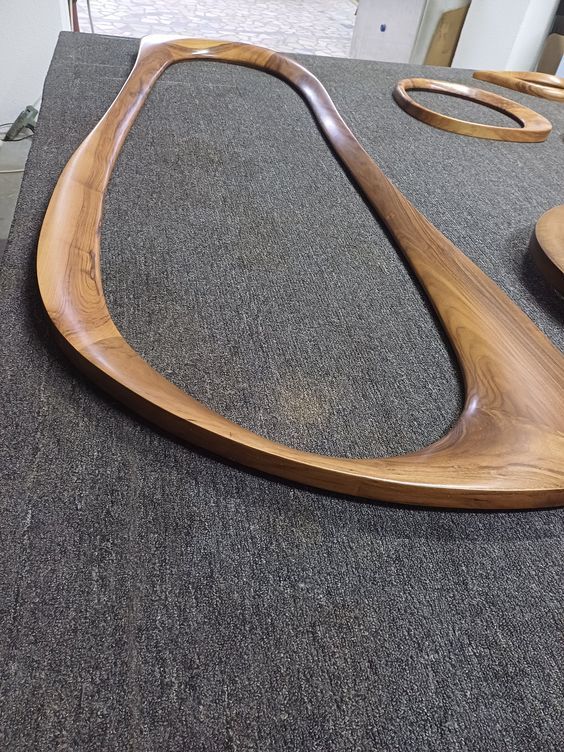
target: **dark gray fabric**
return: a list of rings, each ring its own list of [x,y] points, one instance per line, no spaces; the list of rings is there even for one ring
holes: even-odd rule
[[[2,515],[0,555],[2,664],[0,747],[7,750],[332,750],[554,751],[562,747],[562,511],[513,514],[458,513],[381,505],[306,490],[232,466],[155,432],[87,383],[58,352],[38,301],[34,272],[35,243],[45,206],[61,167],[111,102],[129,71],[137,48],[134,40],[62,34],[47,81],[42,109],[2,270]],[[148,360],[196,397],[244,425],[300,447],[356,457],[409,451],[438,437],[455,419],[461,399],[457,373],[425,302],[383,232],[337,165],[298,96],[282,82],[255,71],[203,62],[176,66],[163,75],[129,136],[110,186],[102,236],[105,288],[113,316],[126,337]],[[389,96],[396,79],[421,72],[415,67],[318,58],[299,58],[322,80],[360,141],[414,204],[501,285],[558,345],[563,346],[562,301],[547,289],[526,255],[527,240],[539,214],[562,201],[564,111],[560,105],[490,87],[549,116],[555,131],[544,144],[522,145],[468,139],[429,128],[401,112]],[[416,95],[437,109],[494,123],[505,119],[464,102]],[[424,73],[469,84],[469,72],[427,69]]]

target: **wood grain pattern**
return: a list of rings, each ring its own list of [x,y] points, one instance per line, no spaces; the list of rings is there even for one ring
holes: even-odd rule
[[[320,82],[299,64],[267,49],[235,43],[150,36],[142,41],[134,69],[113,104],[68,162],[57,183],[44,220],[38,247],[37,270],[41,298],[69,357],[94,381],[143,417],[180,438],[255,469],[323,489],[392,502],[453,507],[496,509],[528,508],[561,505],[564,500],[564,357],[524,313],[475,265],[414,208],[388,180],[351,133]],[[439,441],[419,451],[397,457],[378,459],[350,459],[324,456],[300,451],[257,435],[207,409],[154,370],[126,343],[112,320],[104,299],[100,265],[100,230],[104,196],[119,151],[154,82],[169,65],[185,60],[212,60],[250,66],[279,77],[294,87],[308,104],[319,127],[342,164],[389,231],[429,297],[460,364],[465,384],[465,404],[457,424]]]
[[[555,207],[543,214],[537,223],[531,239],[530,249],[537,265],[552,287],[564,295],[564,205]]]
[[[462,7],[446,11],[441,15],[434,33],[424,60],[424,65],[448,67],[451,65],[470,4],[462,6]]]
[[[449,82],[420,78],[409,78],[397,82],[392,94],[399,106],[415,118],[433,127],[463,135],[487,139],[520,142],[540,142],[546,140],[552,128],[550,121],[532,110],[508,99],[487,91]],[[412,90],[436,92],[449,95],[478,103],[507,115],[519,124],[521,128],[488,125],[457,119],[434,111],[415,101],[407,92]]]
[[[472,76],[477,79],[485,81],[507,88],[549,100],[564,102],[564,79],[548,73],[520,71],[476,71]]]

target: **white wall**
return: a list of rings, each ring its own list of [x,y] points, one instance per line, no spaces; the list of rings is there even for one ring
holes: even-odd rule
[[[452,63],[452,67],[501,70],[534,70],[543,45],[552,23],[559,0],[472,0]]]
[[[67,0],[0,0],[0,123],[13,121],[24,107],[35,102],[41,96],[44,80],[53,52],[59,32],[70,28]]]
[[[351,46],[351,57],[390,62],[408,62],[427,0],[359,0]]]

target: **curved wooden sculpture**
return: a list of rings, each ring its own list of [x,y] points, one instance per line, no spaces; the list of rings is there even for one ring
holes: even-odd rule
[[[530,249],[537,265],[551,286],[564,295],[564,204],[551,209],[542,215],[538,221],[531,239]]]
[[[476,79],[486,81],[507,88],[542,98],[554,101],[564,101],[564,80],[554,75],[538,72],[516,71],[477,71],[472,75]]]
[[[114,103],[68,162],[57,183],[44,220],[38,248],[37,270],[41,298],[69,356],[90,378],[143,417],[176,436],[258,470],[315,487],[385,501],[438,506],[501,509],[555,506],[564,503],[564,358],[524,313],[478,268],[405,199],[377,167],[346,126],[320,82],[300,65],[267,49],[242,44],[150,36],[142,41],[135,66]],[[312,454],[270,441],[229,421],[197,402],[150,367],[124,340],[112,320],[104,299],[100,267],[100,230],[104,196],[119,151],[154,82],[169,65],[184,60],[212,60],[250,66],[278,76],[295,87],[308,104],[322,132],[368,202],[380,216],[429,296],[460,364],[465,382],[465,404],[458,422],[441,440],[419,451],[390,459],[345,459]]]
[[[453,83],[421,78],[408,78],[398,82],[393,91],[393,97],[400,107],[415,118],[433,127],[463,135],[487,139],[520,142],[540,142],[546,140],[552,128],[550,121],[527,107],[493,93],[487,91]],[[438,113],[420,104],[407,94],[409,90],[428,91],[450,95],[478,103],[507,115],[518,123],[522,128],[496,126],[465,121]]]

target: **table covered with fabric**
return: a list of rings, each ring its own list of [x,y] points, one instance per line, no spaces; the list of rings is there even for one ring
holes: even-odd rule
[[[62,34],[48,76],[38,125],[1,271],[2,431],[1,611],[2,679],[0,726],[1,747],[11,750],[383,751],[543,751],[561,749],[563,725],[562,564],[563,510],[514,513],[459,512],[380,504],[311,490],[250,471],[171,439],[134,416],[88,382],[61,354],[39,300],[34,267],[38,231],[53,187],[67,159],[109,106],[132,67],[137,41],[79,34]],[[336,162],[298,94],[280,80],[255,70],[201,61],[172,66],[159,80],[125,143],[109,187],[101,237],[104,286],[111,314],[125,337],[154,367],[203,403],[244,426],[302,449],[353,457],[383,456],[414,450],[440,437],[456,418],[463,398],[459,374],[427,302],[385,233]],[[564,200],[564,110],[563,105],[480,84],[531,107],[550,119],[555,129],[544,144],[515,144],[467,138],[431,128],[409,117],[392,101],[391,90],[398,79],[421,74],[472,85],[471,72],[297,55],[323,83],[360,142],[412,203],[500,285],[559,347],[564,347],[564,304],[539,275],[526,249],[537,217]],[[418,101],[458,117],[508,125],[504,116],[461,100],[421,94]]]

